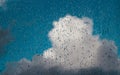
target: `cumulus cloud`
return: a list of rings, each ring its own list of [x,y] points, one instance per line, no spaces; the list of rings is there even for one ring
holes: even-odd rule
[[[80,18],[73,16],[68,15],[64,17],[59,19],[59,21],[57,21],[53,22],[54,27],[49,33],[49,37],[52,43],[52,48],[49,48],[47,51],[46,49],[42,55],[35,55],[32,60],[33,61],[30,61],[26,59],[22,59],[18,62],[10,63],[9,62],[6,69],[3,73],[3,75],[118,75],[120,74],[119,71],[120,70],[119,65],[120,64],[119,60],[117,56],[117,48],[114,43],[113,41],[110,41],[106,39],[101,40],[99,37],[99,35],[94,35],[92,34],[93,30],[93,24],[92,20],[86,17]]]

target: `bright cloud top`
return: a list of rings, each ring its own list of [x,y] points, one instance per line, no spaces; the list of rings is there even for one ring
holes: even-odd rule
[[[54,27],[49,33],[49,37],[52,43],[52,48],[47,49],[49,50],[44,51],[43,55],[36,55],[34,56],[32,61],[29,61],[25,59],[23,59],[19,62],[15,63],[14,65],[16,64],[16,66],[14,66],[8,65],[8,66],[4,74],[15,75],[21,74],[26,71],[29,72],[33,72],[30,70],[36,66],[39,66],[39,69],[37,68],[41,73],[46,72],[45,70],[54,67],[58,66],[64,70],[78,70],[83,69],[94,68],[95,67],[100,68],[106,71],[115,70],[119,70],[119,61],[117,55],[117,48],[114,43],[113,41],[109,41],[105,39],[103,40],[99,39],[99,37],[98,35],[94,35],[92,34],[93,30],[93,24],[92,20],[86,17],[82,18],[80,18],[73,16],[68,15],[64,17],[59,19],[59,21],[57,21],[53,22]],[[43,70],[40,69],[42,68]],[[48,74],[51,75],[53,74]],[[28,72],[27,74],[29,74]],[[31,71],[28,71],[29,70]]]

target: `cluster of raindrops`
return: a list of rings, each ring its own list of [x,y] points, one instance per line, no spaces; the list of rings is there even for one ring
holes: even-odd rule
[[[93,35],[92,32],[92,26],[93,24],[91,19],[85,17],[80,19],[74,16],[67,15],[66,17],[62,18],[60,18],[58,22],[56,21],[52,24],[54,24],[54,28],[50,31],[49,35],[51,42],[52,40],[53,47],[48,50],[44,52],[44,57],[46,58],[50,58],[56,61],[57,63],[61,63],[65,69],[75,69],[86,68],[97,67],[101,67],[107,69],[112,69],[113,66],[116,67],[115,65],[118,63],[114,63],[117,61],[117,54],[113,52],[116,52],[116,47],[113,42],[105,41],[104,40],[100,40],[98,35]],[[110,63],[108,66],[108,62]],[[107,54],[104,53],[106,52]],[[105,46],[104,44],[105,42]],[[109,59],[111,60],[108,60]]]

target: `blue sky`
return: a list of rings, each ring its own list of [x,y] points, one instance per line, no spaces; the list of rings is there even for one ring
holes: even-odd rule
[[[90,18],[93,19],[94,23],[94,30],[93,34],[99,34],[101,38],[106,38],[114,41],[118,48],[118,50],[120,49],[120,40],[119,38],[120,34],[119,29],[120,31],[120,23],[119,25],[120,19],[120,13],[119,15],[120,9],[120,1],[118,0],[98,0],[100,1],[94,0],[49,0],[7,0],[2,7],[1,5],[0,8],[0,27],[4,30],[9,29],[9,33],[12,37],[12,41],[4,45],[5,46],[0,49],[5,51],[4,53],[0,53],[0,70],[3,70],[7,62],[16,61],[20,60],[22,58],[26,58],[31,59],[33,55],[42,53],[45,50],[51,47],[51,42],[50,42],[48,37],[48,33],[52,28],[53,27],[52,25],[53,21],[57,20],[61,17],[66,16],[64,15],[68,14],[76,16],[81,17],[85,16]],[[120,51],[119,51],[118,52],[118,56],[120,53]]]

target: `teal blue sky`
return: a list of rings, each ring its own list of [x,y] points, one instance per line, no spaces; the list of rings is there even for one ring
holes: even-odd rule
[[[5,6],[0,7],[0,27],[4,30],[8,29],[9,31],[10,36],[12,37],[12,41],[11,41],[3,46],[4,47],[0,48],[0,70],[1,71],[5,68],[5,64],[9,62],[17,61],[23,58],[31,59],[33,55],[38,54],[40,54],[45,50],[51,47],[51,43],[48,37],[48,32],[53,28],[52,23],[53,21],[57,20],[61,17],[63,17],[68,14],[79,17],[88,17],[92,19],[94,23],[94,29],[93,33],[94,35],[98,34],[102,40],[104,38],[115,41],[115,43],[118,48],[118,57],[120,54],[120,13],[120,0],[7,0],[4,5]],[[3,49],[5,51],[1,52]]]

